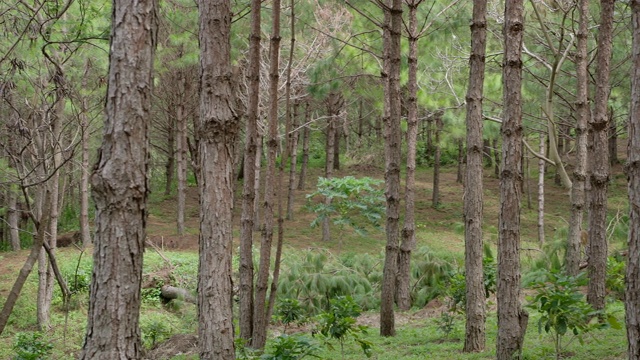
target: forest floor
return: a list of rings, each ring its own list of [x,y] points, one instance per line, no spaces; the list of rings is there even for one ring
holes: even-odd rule
[[[418,170],[416,186],[416,218],[418,247],[425,244],[436,251],[450,253],[463,259],[464,237],[462,214],[463,204],[463,185],[456,182],[455,168],[443,168],[440,181],[440,205],[432,207],[432,170]],[[347,229],[332,227],[333,241],[321,242],[321,229],[309,227],[315,215],[305,208],[307,194],[315,190],[316,178],[322,174],[319,168],[311,168],[305,191],[296,191],[293,219],[285,221],[285,254],[312,249],[321,249],[337,255],[345,252],[379,254],[384,250],[385,240],[384,233],[371,232],[368,236],[362,237]],[[169,253],[174,265],[193,261],[198,249],[198,196],[196,187],[189,187],[187,202],[187,235],[176,236],[176,202],[174,194],[166,196],[154,191],[150,199],[150,212],[147,231],[150,241],[156,245],[160,253]],[[444,341],[432,335],[436,330],[436,325],[425,326],[425,319],[434,319],[441,315],[445,306],[441,300],[431,302],[421,309],[395,313],[400,335],[405,334],[409,339],[399,338],[398,342],[416,343],[416,337],[431,338],[431,342],[444,342],[440,358],[488,359],[494,357],[491,343],[485,352],[476,356],[459,355],[460,340]],[[72,358],[81,344],[86,314],[86,302],[80,301],[74,314],[65,319],[58,303],[55,308],[51,339],[68,345],[53,358]],[[541,252],[537,237],[537,176],[532,172],[524,184],[521,217],[521,229],[523,258],[533,258]],[[568,192],[553,183],[553,175],[546,178],[545,197],[545,233],[549,242],[563,235],[559,230],[567,227],[570,207]],[[35,331],[35,283],[37,275],[35,269],[21,296],[7,331],[0,338],[0,348],[10,349],[18,332]],[[499,182],[491,169],[486,169],[484,177],[484,227],[485,241],[495,249],[498,237],[499,195]],[[395,347],[388,339],[376,337],[379,315],[373,312],[367,312],[359,317],[359,323],[372,327],[369,336],[375,345],[384,348],[373,358],[380,359],[414,359],[435,358],[424,354],[435,354],[433,350],[415,350],[417,355],[402,355],[384,350],[388,346]],[[619,164],[612,169],[612,182],[610,186],[609,209],[612,225],[627,210],[626,191],[626,178]],[[27,254],[27,250],[16,253],[0,253],[0,301],[5,298]],[[154,356],[184,354],[177,358],[186,359],[193,351],[193,337],[180,334],[159,348]],[[383,178],[383,169],[375,166],[347,166],[336,172],[335,177],[350,175]],[[73,248],[59,249],[62,260],[84,262],[91,256],[88,251],[82,260],[78,260],[79,251]],[[235,207],[234,241],[238,242],[241,205],[241,188],[238,186]],[[605,359],[621,359],[625,349],[610,350],[611,357],[598,353],[582,358]],[[148,310],[152,314],[147,326],[152,326],[157,319],[164,319],[156,308],[143,306],[143,311]],[[345,358],[355,359],[364,358],[356,348]],[[612,251],[625,246],[621,241],[612,241]],[[184,319],[193,314],[194,309],[181,309]],[[259,245],[260,232],[254,232],[255,247]],[[495,331],[495,319],[489,321],[489,331]],[[271,331],[276,334],[282,332],[283,328],[275,326]],[[12,353],[0,350],[0,358]],[[538,337],[534,324],[528,328]],[[146,257],[152,256],[155,251],[149,248]],[[549,354],[541,357],[529,356],[528,358],[550,358]],[[159,265],[147,271],[152,273],[158,269]],[[67,323],[75,324],[67,331]],[[618,338],[613,344],[622,345]],[[340,353],[333,352],[328,358]]]

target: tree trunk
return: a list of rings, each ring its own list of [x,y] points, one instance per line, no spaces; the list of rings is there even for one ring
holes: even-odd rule
[[[89,220],[89,165],[89,159],[90,157],[89,150],[90,133],[88,115],[89,108],[86,96],[82,96],[81,129],[81,142],[82,160],[80,186],[80,229],[82,236],[82,245],[84,249],[92,244]],[[82,86],[83,90],[87,91],[87,80],[90,67],[90,62],[87,60],[85,64],[84,74],[82,82]]]
[[[173,116],[169,115],[167,122],[167,145],[167,160],[165,164],[165,184],[164,195],[167,196],[171,194],[173,180],[175,172],[175,146],[176,128]]]
[[[538,225],[537,223],[538,231],[538,242],[541,249],[545,241],[544,217],[545,215],[544,211],[545,203],[545,189],[544,185],[545,175],[545,162],[541,157],[538,161]],[[545,156],[546,140],[545,134],[541,132],[540,135],[540,144],[539,149],[540,155]]]
[[[299,179],[298,182],[298,190],[305,190],[306,175],[307,171],[309,156],[310,134],[310,130],[308,122],[310,117],[309,102],[305,102],[305,117],[302,136],[303,138],[303,146],[302,160]]]
[[[565,266],[567,274],[573,276],[578,276],[581,257],[580,250],[580,241],[582,230],[583,215],[585,207],[586,194],[585,192],[588,160],[587,155],[587,126],[590,115],[588,89],[589,80],[588,75],[588,57],[587,46],[588,40],[589,0],[580,0],[578,4],[579,18],[579,28],[577,34],[576,67],[577,88],[576,103],[576,113],[577,121],[575,129],[576,137],[576,164],[573,174],[573,182],[571,190],[571,214],[569,225]]]
[[[260,198],[262,161],[263,145],[263,134],[261,134],[259,128],[256,141],[256,154],[254,166],[255,179],[254,182],[254,191],[256,198]],[[264,204],[259,201],[254,201],[254,210],[253,214],[254,218],[253,222],[254,226],[254,230],[259,231],[262,229],[260,218],[260,210]]]
[[[437,208],[440,203],[439,185],[440,177],[440,163],[441,155],[440,136],[442,129],[443,124],[442,121],[442,112],[435,115],[436,132],[435,130],[435,142],[434,167],[433,180],[432,203],[432,207]]]
[[[185,105],[187,94],[186,90],[188,85],[184,71],[178,69],[178,77],[177,82],[179,102],[176,106],[176,152],[177,178],[178,182],[177,187],[177,235],[182,236],[185,232],[185,213],[186,203],[187,181],[187,170],[188,166],[187,159],[187,119]]]
[[[279,75],[280,29],[280,18],[281,4],[280,0],[273,0],[272,11],[272,29],[269,52],[270,62],[269,74],[270,78],[269,103],[269,119],[267,149],[267,162],[264,186],[264,219],[261,238],[260,259],[255,299],[253,335],[251,341],[251,346],[256,349],[264,348],[266,341],[266,334],[269,321],[267,317],[268,310],[266,300],[270,269],[274,222],[274,204],[277,184],[275,176],[278,145],[278,97]]]
[[[498,329],[496,350],[498,360],[521,359],[522,345],[526,329],[527,316],[520,303],[520,221],[522,138],[522,103],[521,95],[522,73],[522,42],[524,26],[524,8],[522,0],[506,1],[505,8],[503,78],[503,121],[501,129],[502,137],[502,170],[500,176],[500,201],[498,255],[497,296]]]
[[[500,178],[500,163],[501,165],[500,156],[500,152],[498,146],[498,140],[499,139],[495,138],[492,141],[492,152],[494,156],[493,162],[494,168],[494,175],[496,178]]]
[[[28,277],[36,261],[44,243],[46,230],[50,225],[48,216],[44,216],[36,224],[36,233],[31,250],[12,287],[5,301],[1,312],[0,313],[0,334],[2,334],[6,326],[13,309],[20,295],[22,288]],[[43,208],[50,208],[49,202],[50,198],[49,193],[45,194],[45,199],[48,199]]]
[[[293,108],[293,112],[292,127],[294,128],[291,139],[291,144],[290,146],[291,150],[289,176],[288,196],[287,207],[287,220],[293,220],[294,200],[296,185],[297,154],[298,148],[298,137],[299,132],[297,128],[298,127],[297,118],[298,112],[297,110],[299,105],[296,101]]]
[[[617,127],[616,120],[614,116],[614,112],[612,107],[609,112],[609,116],[608,119],[609,123],[608,134],[608,148],[610,164],[612,166],[618,164],[619,160],[617,154],[617,138],[618,140],[617,131]]]
[[[456,183],[461,184],[463,184],[464,179],[463,181],[464,148],[464,143],[462,139],[459,139],[455,142],[457,142],[458,148],[457,167],[456,178]]]
[[[254,208],[256,201],[256,163],[258,144],[257,124],[259,113],[260,69],[260,50],[261,34],[260,30],[261,18],[261,0],[251,0],[251,27],[249,55],[248,84],[248,99],[244,163],[244,177],[242,201],[242,209],[240,233],[239,292],[239,317],[240,337],[246,341],[250,341],[253,330],[253,322],[254,304],[253,300],[254,286],[253,246]]]
[[[200,359],[235,359],[233,319],[232,286],[233,215],[234,193],[234,161],[235,147],[240,125],[240,117],[236,108],[231,60],[231,5],[229,0],[201,0],[199,4],[200,18],[199,40],[200,44],[200,88],[199,147],[201,175],[199,180],[200,200],[200,247],[198,282],[198,313],[199,323],[198,332]]]
[[[380,336],[394,336],[396,332],[395,328],[394,305],[395,290],[398,268],[399,237],[401,148],[402,144],[400,121],[401,123],[400,80],[401,52],[402,18],[402,0],[389,0],[389,6],[385,8],[385,16],[388,20],[389,26],[384,37],[385,66],[383,70],[388,72],[386,81],[389,83],[385,86],[385,105],[389,109],[384,113],[385,159],[385,190],[387,207],[386,212],[386,243],[381,294],[380,323]]]
[[[12,190],[14,189],[9,189],[8,193],[7,214],[7,224],[9,228],[9,237],[12,251],[19,251],[21,248],[19,232],[19,212],[17,208],[17,194]]]
[[[608,136],[608,101],[610,86],[609,81],[610,65],[612,50],[612,32],[615,0],[601,0],[601,20],[599,26],[594,110],[594,114],[589,123],[589,130],[593,136],[592,149],[589,159],[591,163],[590,172],[589,232],[588,263],[589,283],[587,295],[587,301],[597,310],[603,310],[605,305],[606,287],[606,265],[608,253],[606,230],[607,191],[609,179]]]
[[[156,3],[152,0],[141,0],[135,3],[118,0],[114,0],[112,6],[112,21],[108,88],[102,146],[99,152],[98,161],[91,176],[94,202],[96,206],[94,260],[86,336],[80,359],[140,359],[142,349],[139,326],[140,292],[147,211],[148,181],[147,171],[149,164],[148,131],[150,120],[153,59],[155,48],[156,20]]]
[[[341,114],[338,114],[336,119],[337,121],[335,125],[335,134],[334,132],[335,139],[333,143],[334,147],[333,156],[334,156],[333,161],[333,168],[336,172],[340,170],[340,141],[342,137],[341,129],[343,120]]]
[[[326,142],[325,178],[329,179],[333,177],[333,172],[335,168],[334,164],[335,160],[335,144],[338,118],[342,107],[342,97],[339,93],[333,92],[327,96],[326,102],[328,117],[327,121]],[[331,237],[330,234],[330,219],[326,216],[322,222],[322,241],[329,241]],[[325,200],[325,205],[330,207],[331,200],[328,196]]]
[[[629,119],[628,170],[629,215],[628,253],[626,273],[625,311],[628,346],[628,360],[640,360],[640,0],[631,0],[632,16],[633,44],[632,58],[631,81],[632,81],[630,115]]]
[[[409,46],[409,70],[407,87],[409,92],[407,104],[407,132],[406,136],[407,148],[405,193],[405,214],[403,228],[401,234],[401,242],[398,260],[398,272],[396,292],[396,299],[399,309],[405,311],[411,309],[411,294],[410,290],[411,274],[411,269],[410,265],[411,255],[416,243],[415,236],[415,178],[418,124],[417,88],[418,46],[417,12],[420,1],[412,1],[407,2],[409,10],[409,26],[408,30]]]
[[[469,60],[470,67],[469,74],[469,83],[467,93],[466,124],[467,162],[464,185],[465,258],[466,302],[466,318],[464,352],[476,352],[484,350],[486,341],[486,296],[484,287],[483,266],[483,234],[482,230],[483,212],[483,118],[483,85],[485,69],[486,37],[486,0],[474,1],[471,29],[471,52]]]

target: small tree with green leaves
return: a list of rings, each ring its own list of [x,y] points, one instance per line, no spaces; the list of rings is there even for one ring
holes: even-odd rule
[[[328,340],[334,339],[338,341],[340,345],[342,357],[344,358],[344,343],[350,337],[354,339],[361,347],[364,354],[369,358],[372,354],[372,343],[360,337],[360,335],[366,333],[366,326],[356,325],[356,318],[360,315],[361,310],[358,304],[350,297],[338,297],[330,300],[330,307],[328,311],[318,316],[318,327],[317,332]],[[332,346],[328,341],[327,346]]]
[[[328,218],[341,227],[350,227],[357,233],[363,236],[367,234],[367,226],[381,230],[381,219],[385,212],[385,204],[384,191],[380,187],[381,181],[367,177],[357,178],[350,176],[340,178],[329,178],[319,177],[316,191],[307,196],[307,208],[318,216],[310,225],[316,227]],[[312,201],[317,198],[323,201]]]
[[[536,295],[528,298],[529,303],[527,307],[539,312],[538,329],[539,333],[545,332],[551,335],[554,341],[556,359],[561,359],[563,348],[576,338],[582,343],[583,341],[581,335],[595,329],[609,325],[615,328],[621,327],[613,315],[604,316],[600,311],[595,310],[586,301],[583,294],[579,292],[578,287],[586,283],[586,275],[582,273],[575,277],[569,276],[560,271],[549,271],[546,275],[546,279],[532,284],[532,288],[536,291]],[[567,333],[574,335],[567,343],[563,344],[562,340]],[[596,318],[606,319],[606,322],[597,322]]]
[[[276,307],[275,319],[281,322],[284,326],[284,332],[286,335],[288,326],[294,323],[299,324],[304,324],[306,320],[305,312],[303,307],[297,299],[291,298],[286,298],[281,300],[280,300]]]
[[[321,358],[317,355],[318,349],[318,345],[305,335],[288,335],[284,334],[276,338],[271,344],[271,349],[260,357],[261,360],[297,360],[308,357]]]

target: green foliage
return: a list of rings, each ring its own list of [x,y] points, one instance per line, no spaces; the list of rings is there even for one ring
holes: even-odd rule
[[[616,257],[608,257],[607,261],[606,282],[606,288],[614,295],[616,299],[623,301],[626,287],[625,280],[626,264],[624,260],[620,258]]]
[[[304,310],[300,303],[297,299],[286,298],[279,300],[279,301],[276,307],[275,314],[275,318],[279,321],[285,325],[284,333],[286,333],[287,328],[291,323],[301,324],[305,322],[306,318]]]
[[[567,276],[560,272],[550,271],[546,275],[546,281],[534,283],[532,287],[536,292],[535,296],[528,298],[529,302],[527,306],[540,314],[538,322],[538,333],[544,331],[553,337],[555,346],[556,358],[560,358],[564,344],[562,344],[563,335],[570,333],[582,343],[582,334],[603,327],[602,323],[591,321],[595,317],[603,314],[595,310],[586,301],[583,294],[579,292],[578,286],[585,284],[586,276],[582,273],[576,277]],[[610,316],[608,320],[612,326],[619,326],[614,317]]]
[[[53,348],[53,344],[43,339],[44,335],[42,332],[32,332],[30,333],[18,333],[13,347],[15,353],[14,360],[41,360],[46,359],[51,355]]]
[[[308,314],[315,314],[330,308],[330,298],[342,296],[351,296],[363,309],[376,309],[379,305],[379,299],[380,281],[382,277],[381,258],[367,254],[347,254],[337,258],[332,256],[327,252],[320,252],[316,250],[303,252],[297,256],[289,256],[284,260],[282,273],[278,288],[280,297],[297,300],[301,308]]]
[[[344,358],[344,342],[350,337],[354,339],[360,346],[364,354],[369,358],[372,354],[372,343],[359,336],[366,332],[366,327],[356,325],[356,318],[361,314],[361,309],[350,296],[340,297],[331,299],[329,311],[323,313],[318,316],[318,327],[317,331],[324,337],[329,340],[338,340]],[[328,342],[326,343],[331,346]]]
[[[449,338],[454,332],[457,328],[457,317],[455,313],[450,311],[443,311],[440,316],[441,317],[434,319],[438,330],[443,334],[445,338]]]
[[[310,224],[314,228],[326,218],[333,219],[333,223],[342,227],[350,227],[363,236],[367,234],[366,225],[370,225],[381,231],[381,219],[385,212],[384,201],[384,192],[379,186],[382,181],[367,177],[361,178],[356,178],[352,176],[347,176],[342,178],[318,178],[317,190],[307,196],[307,208],[317,214],[317,218]],[[312,202],[315,197],[320,197],[320,201]],[[329,204],[325,204],[325,199],[330,200]]]
[[[148,319],[145,319],[145,321],[141,321],[140,330],[141,328],[143,344],[148,348],[153,348],[157,343],[162,341],[170,337],[171,333],[171,328],[167,324],[166,319],[162,318],[152,318]]]
[[[411,274],[413,283],[412,292],[413,306],[419,308],[424,307],[427,303],[433,299],[446,294],[450,279],[455,270],[453,264],[440,256],[436,256],[430,248],[424,246],[417,249],[412,256],[413,257]]]
[[[311,357],[320,358],[317,354],[318,350],[318,345],[306,336],[302,335],[292,335],[290,336],[285,334],[278,337],[271,343],[271,349],[260,357],[261,360],[295,360],[302,359],[306,357]]]

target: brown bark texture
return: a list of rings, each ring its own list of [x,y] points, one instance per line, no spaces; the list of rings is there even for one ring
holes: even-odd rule
[[[234,178],[234,148],[240,125],[240,119],[236,109],[231,62],[230,30],[232,14],[230,0],[203,0],[199,2],[200,20],[199,40],[200,44],[200,113],[198,126],[200,171],[199,182],[200,204],[200,222],[198,290],[199,347],[200,359],[235,359],[232,301],[232,254],[233,242],[232,225]]]
[[[418,129],[417,85],[418,45],[417,12],[420,0],[413,0],[407,3],[409,10],[409,53],[408,62],[409,70],[407,87],[409,92],[407,104],[407,132],[406,136],[407,146],[405,193],[405,213],[404,222],[401,234],[401,243],[398,258],[398,273],[396,289],[396,299],[399,309],[405,311],[411,308],[411,295],[410,290],[411,270],[410,265],[411,253],[415,246],[415,188],[416,148]]]
[[[156,30],[156,2],[152,0],[141,0],[137,2],[114,0],[112,6],[111,46],[105,121],[103,133],[103,141],[91,178],[94,200],[96,207],[95,223],[94,266],[91,285],[86,336],[80,359],[139,359],[142,351],[139,324],[140,292],[147,211],[149,154],[148,135],[151,106],[152,76]]]
[[[400,183],[401,149],[402,143],[400,123],[401,119],[400,82],[401,50],[402,20],[402,0],[389,0],[390,7],[385,9],[388,14],[389,21],[388,36],[384,42],[385,61],[386,65],[384,71],[388,71],[387,78],[388,84],[385,88],[385,104],[388,108],[383,119],[384,125],[385,172],[386,220],[386,239],[385,256],[381,294],[380,323],[380,336],[394,336],[396,332],[395,327],[394,305],[395,291],[398,268],[397,263],[398,259],[400,230]]]
[[[469,60],[469,83],[466,96],[467,162],[464,184],[465,259],[466,289],[466,316],[464,352],[474,352],[484,350],[486,341],[485,329],[486,317],[486,296],[484,288],[483,267],[483,234],[482,230],[483,212],[483,118],[482,114],[483,106],[483,86],[485,67],[486,41],[486,0],[474,1],[471,29],[471,52]]]
[[[626,324],[628,343],[628,359],[633,360],[640,360],[640,0],[631,1],[632,15],[633,44],[631,78],[632,83],[631,92],[631,101],[629,122],[628,171],[629,216],[628,255],[626,274],[626,290],[625,294]]]
[[[594,104],[594,116],[590,119],[588,128],[592,138],[591,154],[589,154],[590,168],[589,232],[588,265],[589,282],[587,296],[587,300],[597,311],[605,308],[606,285],[606,265],[608,253],[606,212],[607,208],[607,197],[610,169],[608,153],[608,100],[610,88],[609,80],[612,49],[612,41],[614,6],[615,0],[601,0],[601,17],[598,35],[598,42],[595,95]]]
[[[260,38],[261,0],[251,0],[251,33],[249,39],[250,46],[249,51],[249,65],[247,77],[248,83],[248,104],[247,108],[244,168],[244,179],[242,197],[242,208],[240,234],[239,291],[239,316],[240,338],[247,340],[251,339],[253,328],[253,311],[254,271],[252,250],[253,246],[254,210],[256,195],[255,187],[256,183],[256,176],[255,165],[257,154],[257,122],[259,114],[260,68]]]
[[[498,329],[496,350],[498,360],[511,360],[521,358],[522,342],[526,328],[525,324],[526,312],[521,308],[520,299],[520,207],[522,175],[522,102],[521,95],[522,73],[522,43],[524,28],[524,8],[522,0],[507,0],[505,6],[503,76],[503,122],[501,127],[502,141],[502,169],[500,175],[500,201],[498,255],[497,301]]]
[[[305,104],[305,110],[304,123],[302,135],[302,157],[300,173],[298,181],[298,190],[305,190],[306,181],[306,177],[309,157],[310,137],[310,129],[308,123],[310,116],[310,109],[309,104],[307,101]]]
[[[578,4],[579,22],[577,35],[576,66],[577,91],[576,98],[576,114],[577,120],[575,128],[576,144],[576,158],[571,191],[571,214],[569,225],[565,264],[567,275],[578,276],[581,257],[580,250],[580,239],[586,200],[586,185],[588,157],[587,150],[587,125],[589,121],[590,113],[588,93],[588,57],[587,46],[588,40],[589,0],[580,0]]]
[[[274,0],[272,6],[272,29],[269,53],[270,60],[269,77],[269,117],[267,148],[267,165],[265,170],[264,193],[264,217],[261,239],[259,269],[255,296],[253,333],[251,341],[251,347],[258,349],[264,348],[266,341],[267,329],[269,321],[267,317],[268,310],[267,305],[267,292],[271,260],[271,249],[273,240],[274,222],[274,203],[276,199],[276,188],[278,184],[276,180],[276,161],[278,146],[278,96],[279,74],[280,32],[280,20],[281,4],[280,0]]]

